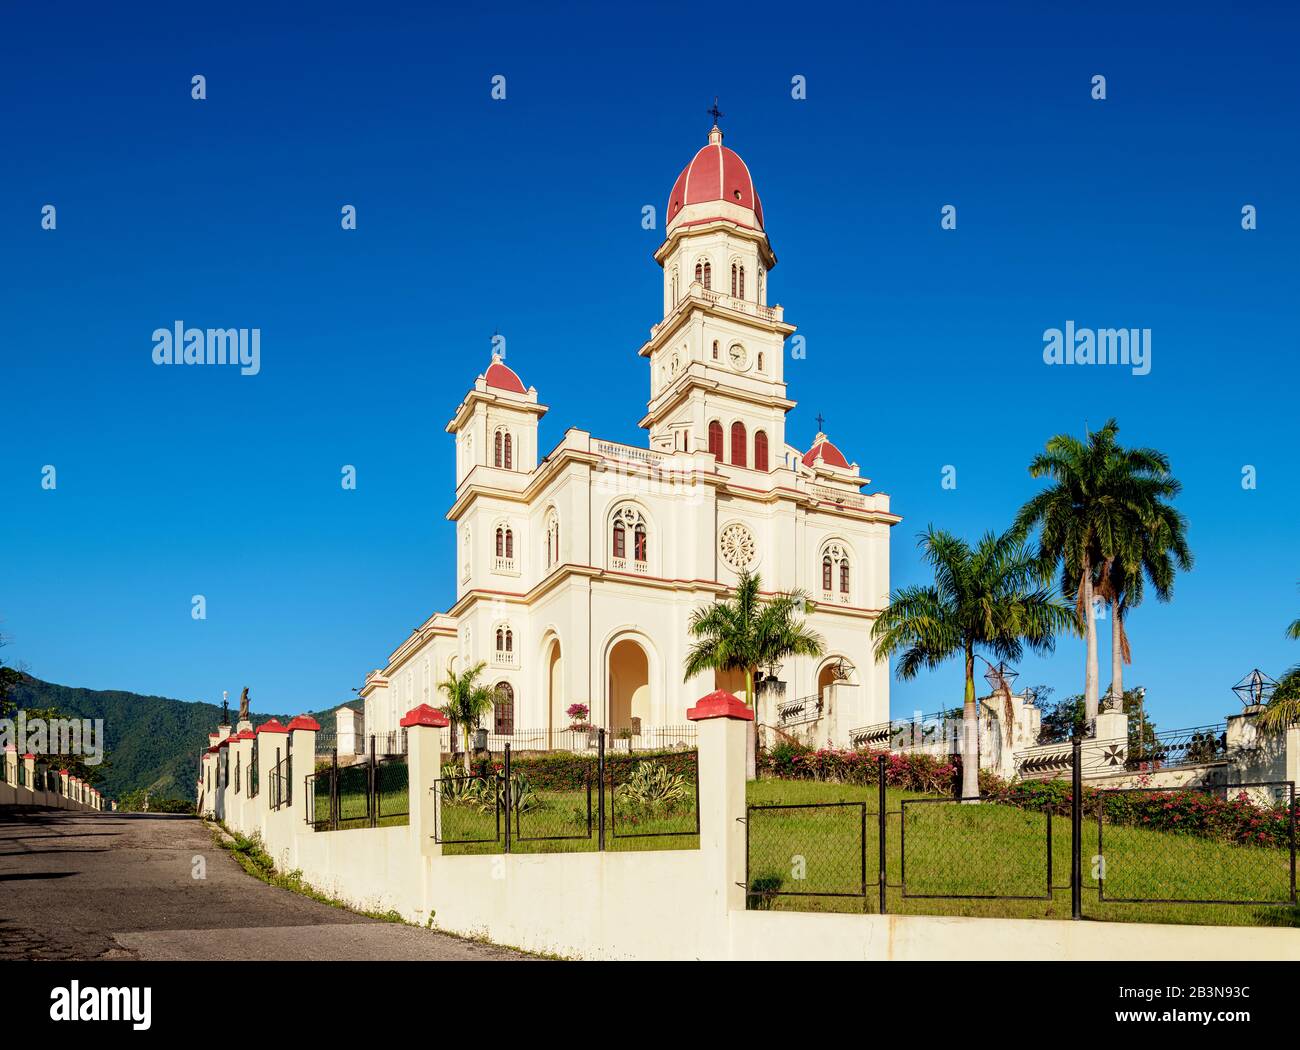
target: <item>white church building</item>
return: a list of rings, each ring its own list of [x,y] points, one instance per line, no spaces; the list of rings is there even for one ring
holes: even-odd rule
[[[654,254],[663,271],[662,316],[638,351],[648,367],[649,396],[638,424],[649,433],[644,447],[608,441],[574,426],[543,455],[537,425],[548,409],[512,369],[496,355],[451,415],[446,427],[455,445],[455,496],[447,516],[456,528],[456,601],[407,637],[362,687],[367,735],[391,732],[411,707],[444,703],[438,684],[448,673],[484,661],[483,683],[498,687],[499,701],[487,729],[518,748],[547,746],[575,720],[565,712],[577,703],[614,738],[662,742],[654,735],[685,724],[687,707],[718,686],[743,695],[743,674],[711,674],[683,682],[691,611],[727,594],[745,568],[760,574],[765,593],[803,588],[817,605],[807,622],[824,639],[824,657],[788,659],[756,699],[759,724],[793,724],[811,740],[848,745],[850,729],[889,719],[888,668],[874,659],[870,631],[889,594],[889,529],[900,521],[883,493],[864,493],[869,479],[821,432],[806,450],[788,442],[784,343],[796,329],[769,300],[770,274],[776,263],[752,175],[716,127],[672,186],[666,214],[666,239]]]

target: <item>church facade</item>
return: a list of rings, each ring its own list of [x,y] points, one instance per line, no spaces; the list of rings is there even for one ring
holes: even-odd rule
[[[662,317],[639,350],[648,371],[649,397],[639,425],[649,433],[644,447],[615,443],[574,427],[545,455],[539,450],[538,423],[548,408],[506,363],[495,356],[446,423],[455,447],[455,497],[447,516],[456,528],[456,602],[408,636],[362,687],[368,735],[395,731],[402,714],[422,703],[440,706],[446,672],[485,662],[484,683],[498,688],[498,704],[487,724],[495,746],[512,739],[517,748],[552,746],[575,720],[607,728],[611,738],[658,743],[686,721],[686,708],[718,686],[743,695],[743,674],[709,674],[682,681],[692,611],[727,594],[744,569],[760,574],[764,592],[804,589],[816,605],[807,620],[824,641],[823,657],[787,659],[755,697],[759,723],[787,724],[813,742],[847,744],[850,729],[889,719],[887,666],[873,657],[870,630],[889,593],[889,529],[898,522],[884,493],[864,493],[869,479],[821,432],[806,451],[787,441],[786,415],[795,404],[786,394],[784,343],[796,329],[769,300],[769,275],[777,261],[766,233],[762,205],[748,169],[715,128],[672,186],[664,242],[654,254],[663,271]],[[573,704],[587,708],[587,718],[569,714]]]

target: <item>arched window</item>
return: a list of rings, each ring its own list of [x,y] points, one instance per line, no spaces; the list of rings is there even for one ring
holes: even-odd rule
[[[765,371],[765,356],[763,351],[759,351],[756,356],[756,367],[757,371],[761,372]]]
[[[760,430],[755,433],[754,440],[754,469],[763,472],[767,472],[769,468],[768,463],[768,440],[765,431]]]
[[[719,360],[719,341],[715,339],[712,343],[712,360]]]
[[[495,548],[497,563],[497,568],[513,569],[513,565],[501,564],[512,560],[514,556],[513,541],[513,531],[509,526],[499,525],[496,530],[495,537]]]
[[[830,541],[823,549],[822,558],[822,590],[824,600],[831,600],[837,598],[840,603],[847,604],[851,601],[851,559],[849,550],[841,541]],[[838,594],[836,594],[836,582],[838,578]]]
[[[504,436],[504,469],[510,470],[513,469],[512,442],[512,436],[507,432]]]
[[[513,652],[513,634],[511,628],[502,626],[497,628],[495,635],[495,649],[498,654],[508,654]]]
[[[731,267],[731,294],[733,297],[743,299],[745,294],[744,285],[744,267],[734,262]]]
[[[494,731],[496,735],[511,736],[514,731],[514,693],[513,688],[508,682],[500,682],[495,688],[494,711]]]
[[[497,430],[494,440],[494,466],[501,467],[503,463],[503,433]]]
[[[641,509],[635,505],[625,504],[615,509],[611,530],[612,540],[609,552],[612,569],[627,571],[632,570],[640,574],[648,574],[648,523]],[[629,545],[631,550],[629,559]]]
[[[737,421],[732,424],[731,431],[731,464],[742,467],[747,466],[747,440],[746,429],[742,421]]]
[[[704,260],[696,263],[695,268],[695,280],[702,285],[703,288],[707,289],[711,288],[711,266],[709,260]]]
[[[716,420],[710,422],[708,428],[708,450],[718,462],[722,462],[724,458],[724,438],[722,425]]]

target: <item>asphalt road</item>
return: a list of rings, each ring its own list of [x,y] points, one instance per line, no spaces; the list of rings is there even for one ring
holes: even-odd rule
[[[0,809],[0,959],[121,960],[498,960],[526,958],[518,953],[416,928],[372,920],[263,883],[244,872],[227,852],[215,846],[207,828],[195,818],[168,815]],[[206,859],[205,878],[193,878],[196,856]]]

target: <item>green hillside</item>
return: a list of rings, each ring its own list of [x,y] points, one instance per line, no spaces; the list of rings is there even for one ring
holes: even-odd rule
[[[222,716],[219,704],[185,701],[118,690],[94,690],[57,685],[24,675],[10,697],[18,709],[57,707],[65,717],[103,719],[107,760],[98,769],[97,786],[110,798],[117,798],[132,790],[145,789],[157,796],[192,800],[197,776],[198,754]],[[333,730],[335,705],[312,713],[325,729]],[[252,714],[254,724],[268,720],[272,715]],[[232,707],[231,718],[235,717],[237,708]]]

